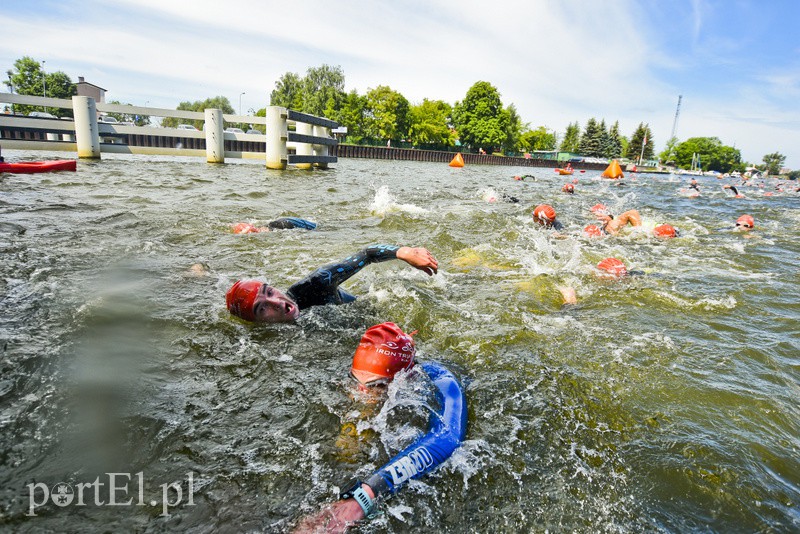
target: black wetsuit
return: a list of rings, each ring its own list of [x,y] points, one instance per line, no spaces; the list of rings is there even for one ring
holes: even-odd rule
[[[699,188],[697,184],[690,184],[689,187],[691,189],[695,189],[696,191],[700,192]]]
[[[290,229],[297,228],[310,230],[314,230],[317,226],[316,223],[299,218],[293,217],[285,217],[274,220],[268,223],[268,227],[271,229]]]
[[[285,294],[298,305],[300,311],[312,306],[330,304],[341,304],[351,302],[357,298],[338,288],[339,285],[357,273],[365,266],[374,263],[395,259],[397,251],[400,247],[389,245],[372,245],[339,262],[321,267],[302,280],[292,285]]]

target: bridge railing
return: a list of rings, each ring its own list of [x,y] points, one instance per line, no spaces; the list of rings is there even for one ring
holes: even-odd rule
[[[0,113],[0,145],[9,148],[37,150],[76,151],[81,158],[101,158],[101,153],[156,154],[201,157],[205,155],[208,162],[223,163],[228,158],[264,159],[268,168],[282,169],[291,164],[299,168],[325,167],[337,161],[336,156],[329,155],[330,147],[335,147],[338,142],[331,134],[331,130],[339,125],[334,121],[278,107],[268,107],[268,117],[245,116],[223,113],[219,110],[206,109],[202,112],[102,103],[88,97],[74,97],[70,100],[4,93],[0,93],[0,103],[28,105],[48,108],[71,109],[75,118],[53,119]],[[98,121],[98,112],[175,118],[204,122],[203,131],[146,126],[138,126]],[[265,134],[251,134],[225,131],[225,125],[245,123],[264,127]]]

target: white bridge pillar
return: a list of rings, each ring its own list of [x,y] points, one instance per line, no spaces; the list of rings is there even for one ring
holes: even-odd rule
[[[266,110],[266,167],[270,169],[286,169],[288,161],[288,151],[287,147],[288,133],[288,112],[286,108],[275,106],[268,106]]]
[[[314,125],[313,128],[313,136],[320,137],[330,138],[330,129],[322,126]],[[329,145],[313,145],[313,154],[319,156],[329,156]],[[315,164],[319,169],[327,169],[329,163],[323,162]]]
[[[78,157],[88,159],[100,159],[101,157],[99,132],[97,118],[96,104],[94,99],[86,96],[73,96],[72,98],[77,150]]]
[[[210,109],[208,108],[204,110],[205,116],[205,129],[206,147],[207,163],[224,163],[225,159],[223,119],[222,111],[218,109]]]
[[[310,124],[297,122],[296,125],[296,132],[302,135],[313,136],[313,125]],[[296,155],[311,156],[313,153],[313,148],[311,144],[307,143],[299,143],[296,148]],[[299,169],[312,169],[312,163],[298,163],[294,166]]]

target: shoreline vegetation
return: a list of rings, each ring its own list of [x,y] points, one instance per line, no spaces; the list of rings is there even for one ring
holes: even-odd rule
[[[628,138],[621,134],[619,122],[590,117],[582,130],[578,121],[570,122],[563,132],[546,125],[534,127],[523,120],[514,103],[504,104],[499,90],[488,81],[477,81],[467,91],[463,99],[454,103],[424,98],[422,102],[412,103],[399,92],[380,84],[361,95],[355,89],[345,91],[345,75],[341,66],[324,65],[308,68],[304,76],[288,71],[278,79],[270,95],[270,105],[284,107],[334,120],[342,126],[345,143],[461,152],[465,154],[489,154],[505,156],[522,156],[526,154],[554,153],[556,161],[573,161],[577,158],[589,158],[626,160],[648,169],[666,167],[695,170],[699,161],[701,171],[715,171],[721,174],[752,171],[772,175],[784,174],[795,180],[800,172],[782,168],[787,157],[777,152],[765,155],[761,163],[744,162],[739,149],[726,145],[716,136],[694,137],[681,141],[675,136],[667,140],[663,151],[656,153],[654,135],[648,123],[640,122]],[[65,72],[46,73],[41,63],[28,55],[16,60],[8,73],[8,90],[21,94],[68,98],[76,94],[77,86]],[[179,103],[177,110],[201,111],[207,108],[221,109],[223,113],[236,114],[227,96],[214,96],[201,101]],[[119,121],[142,126],[150,123],[151,118],[120,113],[108,113]],[[34,106],[17,105],[11,107],[11,112],[25,114],[38,111]],[[162,120],[162,126],[174,127],[191,121],[168,117]],[[248,111],[255,116],[265,116],[266,108]],[[109,103],[125,104],[113,100]]]

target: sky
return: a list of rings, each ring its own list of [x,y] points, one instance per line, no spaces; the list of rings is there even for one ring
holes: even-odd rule
[[[224,96],[244,114],[267,106],[276,81],[288,71],[304,75],[308,68],[326,64],[343,68],[346,89],[363,93],[382,84],[402,93],[413,105],[425,98],[455,103],[479,80],[497,87],[504,105],[514,104],[523,121],[533,128],[544,126],[563,136],[568,124],[578,121],[582,130],[590,118],[604,119],[608,126],[619,120],[621,134],[630,137],[640,122],[651,126],[656,153],[662,151],[673,130],[678,95],[683,95],[675,134],[680,141],[693,137],[718,137],[724,144],[738,148],[746,162],[761,163],[764,155],[775,152],[785,155],[788,168],[800,169],[800,6],[799,0],[533,0],[520,1],[436,0],[352,1],[282,0],[1,0],[0,5],[0,64],[5,72],[23,55],[44,62],[46,72],[60,71],[107,89],[106,100],[173,109],[181,102]]]

